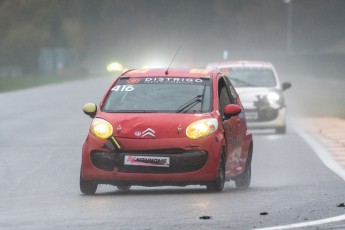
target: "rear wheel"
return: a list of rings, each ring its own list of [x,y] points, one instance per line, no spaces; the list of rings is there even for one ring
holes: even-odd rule
[[[91,181],[86,181],[88,180],[83,179],[81,173],[80,174],[80,190],[83,194],[90,195],[94,195],[97,189],[98,185],[98,184]]]
[[[218,168],[217,173],[217,179],[213,182],[209,184],[207,184],[207,190],[210,191],[215,192],[219,192],[223,190],[224,189],[225,179],[225,167],[223,158],[221,155],[221,157]]]

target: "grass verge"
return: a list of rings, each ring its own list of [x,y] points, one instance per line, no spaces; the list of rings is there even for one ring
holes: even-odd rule
[[[5,92],[23,89],[35,87],[50,84],[57,83],[82,79],[88,78],[88,76],[23,76],[21,77],[16,77],[6,78],[0,79],[0,93]]]

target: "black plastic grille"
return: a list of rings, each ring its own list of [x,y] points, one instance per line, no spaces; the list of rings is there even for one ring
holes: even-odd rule
[[[167,173],[190,172],[198,170],[202,168],[205,164],[208,158],[208,151],[185,151],[178,149],[165,149],[163,150],[144,151],[136,152],[122,152],[120,153],[95,151],[91,153],[91,161],[97,168],[108,171],[113,171],[114,167],[118,167],[118,172],[139,173]],[[142,166],[132,165],[124,165],[125,156],[152,156],[169,157],[170,163],[169,167]]]

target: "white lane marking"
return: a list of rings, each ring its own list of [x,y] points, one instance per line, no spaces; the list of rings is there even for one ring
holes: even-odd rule
[[[325,148],[318,142],[309,135],[303,130],[296,127],[295,128],[296,131],[314,151],[323,163],[331,170],[338,175],[345,181],[345,170],[333,159]],[[332,223],[345,220],[345,214],[343,215],[312,221],[292,224],[263,228],[257,228],[254,230],[281,230],[290,229],[320,225],[325,224]]]
[[[343,215],[324,219],[312,221],[299,223],[294,224],[286,225],[264,228],[257,228],[254,230],[281,230],[297,228],[314,226],[323,224],[332,223],[345,220],[345,214]]]

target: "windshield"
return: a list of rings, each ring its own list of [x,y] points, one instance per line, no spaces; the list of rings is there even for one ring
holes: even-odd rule
[[[227,75],[231,81],[235,88],[236,87],[273,87],[277,85],[276,80],[273,71],[269,69],[261,69],[255,68],[257,69],[241,68],[235,68],[231,69],[227,68],[221,68],[220,71]]]
[[[118,80],[108,95],[102,108],[103,111],[108,112],[143,112],[184,113],[192,113],[209,112],[211,109],[211,93],[210,80],[201,79],[183,78],[126,78]]]

